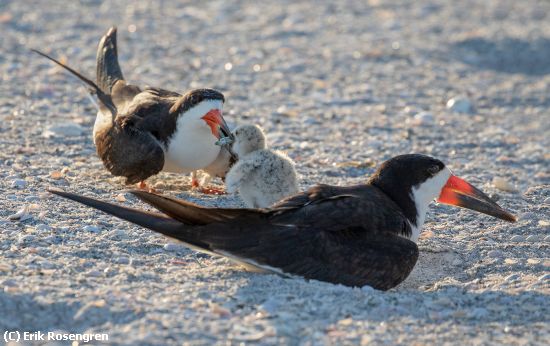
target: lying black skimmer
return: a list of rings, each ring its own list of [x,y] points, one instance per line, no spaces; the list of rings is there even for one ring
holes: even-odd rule
[[[427,156],[414,154],[395,157],[385,162],[365,184],[345,187],[321,185],[288,198],[269,209],[240,209],[206,208],[184,201],[142,191],[133,191],[135,195],[164,213],[152,213],[124,207],[57,190],[51,192],[95,208],[176,239],[195,249],[230,258],[250,267],[284,275],[292,275],[351,286],[371,286],[377,289],[387,290],[401,283],[409,274],[417,261],[419,249],[416,245],[430,202],[435,199],[441,203],[464,207],[512,222],[516,221],[516,217],[504,210],[478,189],[454,175],[441,161]]]
[[[222,115],[224,96],[218,91],[211,89],[194,89],[182,95],[178,93],[158,88],[142,88],[126,83],[118,63],[116,36],[116,28],[112,27],[100,41],[97,54],[97,84],[64,64],[41,52],[32,50],[63,67],[88,85],[91,93],[97,95],[99,102],[99,109],[93,131],[93,136],[97,151],[105,166],[113,175],[126,177],[126,184],[141,183],[143,187],[145,179],[162,171],[168,172],[185,173],[196,171],[214,164],[216,159],[226,159],[228,168],[231,155],[220,155],[220,150],[228,149],[215,144],[220,138],[232,136],[230,131]]]

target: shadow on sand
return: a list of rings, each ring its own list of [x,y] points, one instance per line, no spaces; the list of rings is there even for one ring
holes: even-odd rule
[[[494,70],[499,72],[523,74],[536,76],[539,75],[545,75],[550,73],[550,39],[544,38],[539,38],[527,41],[522,39],[506,37],[501,39],[490,40],[485,38],[477,37],[466,39],[455,43],[451,45],[450,50],[447,54],[467,64],[483,69],[487,69]]]
[[[62,330],[77,333],[98,327],[106,323],[128,323],[139,318],[143,315],[130,310],[120,310],[98,302],[84,303],[76,298],[72,301],[63,300],[58,302],[42,301],[40,297],[29,294],[12,294],[0,291],[0,331],[12,330],[27,331],[40,331],[45,332]]]

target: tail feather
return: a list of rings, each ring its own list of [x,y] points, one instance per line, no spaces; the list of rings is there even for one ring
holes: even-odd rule
[[[257,216],[264,213],[262,210],[250,209],[215,208],[206,208],[189,202],[155,194],[140,190],[129,191],[140,199],[175,219],[188,225],[206,225],[212,223],[227,221],[244,215]]]
[[[59,61],[48,55],[42,52],[35,49],[30,49],[34,52],[52,61],[63,68],[68,71],[90,87],[90,93],[97,95],[101,103],[109,109],[113,115],[116,115],[116,108],[113,103],[110,96],[106,94],[92,81],[73,69]]]
[[[177,239],[193,247],[202,250],[209,251],[209,245],[198,240],[190,226],[185,225],[180,222],[165,215],[158,213],[149,212],[105,202],[92,198],[55,189],[49,188],[48,192],[52,193],[88,206],[102,211],[135,224],[152,230],[172,238]]]
[[[111,91],[115,83],[119,80],[124,80],[124,78],[118,61],[117,42],[117,28],[113,26],[109,30],[102,38],[98,46],[97,55],[96,59],[97,63],[96,74],[97,84],[102,91],[107,94],[111,94]]]

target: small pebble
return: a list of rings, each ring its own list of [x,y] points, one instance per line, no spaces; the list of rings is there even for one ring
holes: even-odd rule
[[[508,192],[516,192],[518,191],[516,187],[505,179],[500,177],[495,177],[492,182],[494,187],[500,190]]]
[[[508,275],[504,280],[506,282],[512,282],[516,281],[520,279],[520,275],[518,274],[510,274],[512,275]]]
[[[110,267],[108,267],[103,270],[103,271],[105,275],[112,276],[114,275],[119,272],[115,269]]]
[[[94,225],[87,225],[83,227],[83,229],[84,231],[91,232],[95,233],[100,232],[100,228]]]
[[[23,244],[27,243],[34,242],[36,238],[36,236],[30,234],[26,234],[24,235],[23,235],[18,238],[18,242],[19,244]]]
[[[538,236],[536,235],[531,235],[526,238],[527,243],[528,242],[538,242],[540,240]]]
[[[272,315],[276,313],[279,308],[283,305],[279,298],[273,297],[269,297],[267,300],[262,303],[260,307],[267,313]]]
[[[42,135],[47,138],[57,137],[58,138],[72,137],[79,136],[85,132],[85,129],[81,126],[77,124],[68,122],[66,123],[57,124],[48,126]]]
[[[24,198],[25,202],[36,202],[40,201],[40,198],[37,196],[33,195],[29,195]]]
[[[24,221],[29,219],[32,218],[32,214],[31,216],[29,212],[30,208],[28,204],[27,206],[25,206],[19,210],[14,214],[8,216],[8,219],[11,220]]]
[[[117,229],[112,232],[112,234],[115,236],[121,238],[128,238],[128,236],[127,232],[121,229]]]
[[[11,194],[9,195],[8,196],[7,194],[6,199],[12,201],[16,201],[18,197],[16,196],[18,195]]]
[[[36,230],[40,232],[50,231],[52,228],[48,225],[44,224],[40,224],[36,226]]]
[[[45,260],[39,262],[41,268],[47,269],[51,269],[55,268],[55,266],[52,262]]]
[[[183,246],[179,244],[175,243],[168,243],[163,246],[164,250],[171,252],[173,252],[178,251],[183,249]]]
[[[503,255],[502,251],[498,250],[492,250],[487,253],[488,258],[489,257],[494,258],[499,258],[503,256]]]
[[[166,188],[166,184],[163,182],[157,182],[154,184],[154,188],[157,190],[164,190]]]
[[[452,111],[458,113],[473,113],[474,111],[472,103],[467,97],[461,96],[457,96],[448,100],[446,107]]]
[[[7,263],[0,262],[0,272],[6,272],[11,271],[12,267],[12,265]]]
[[[227,309],[223,307],[218,304],[214,303],[210,303],[209,306],[212,312],[222,317],[227,317],[231,315],[231,312]]]
[[[118,264],[129,264],[130,262],[130,258],[125,256],[122,256],[115,259],[114,262]]]
[[[115,201],[121,202],[125,202],[126,200],[126,198],[124,194],[118,194],[115,199],[117,200]]]
[[[99,271],[95,270],[91,270],[87,275],[91,277],[98,277],[102,276],[102,273]]]
[[[25,180],[21,179],[17,179],[12,182],[11,187],[17,189],[24,189],[26,187],[27,183]]]
[[[475,318],[475,319],[479,319],[484,317],[488,315],[489,313],[487,309],[478,307],[474,307],[476,308],[471,309],[468,313],[469,316]]]
[[[418,126],[430,126],[434,124],[435,123],[435,119],[433,115],[431,113],[427,112],[421,112],[417,114],[416,114],[413,119],[412,124]]]
[[[526,212],[521,214],[521,220],[534,220],[532,219],[536,218],[536,214],[532,212]]]
[[[63,173],[62,173],[59,171],[53,171],[50,173],[50,177],[55,180],[57,180],[63,178]]]
[[[515,235],[509,239],[511,240],[509,241],[514,242],[520,242],[524,241],[524,237],[520,235]]]
[[[351,318],[345,318],[347,319],[343,319],[337,322],[337,324],[344,326],[348,326],[353,324],[353,319]]]

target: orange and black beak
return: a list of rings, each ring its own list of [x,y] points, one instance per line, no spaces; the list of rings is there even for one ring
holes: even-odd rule
[[[502,208],[482,192],[464,180],[452,175],[451,176],[443,188],[437,201],[440,203],[462,207],[477,211],[486,214],[511,222],[517,221],[516,217]]]
[[[233,136],[225,120],[222,116],[221,110],[217,109],[212,109],[201,118],[207,123],[210,128],[213,135],[218,139],[225,137],[227,137],[233,140]]]

